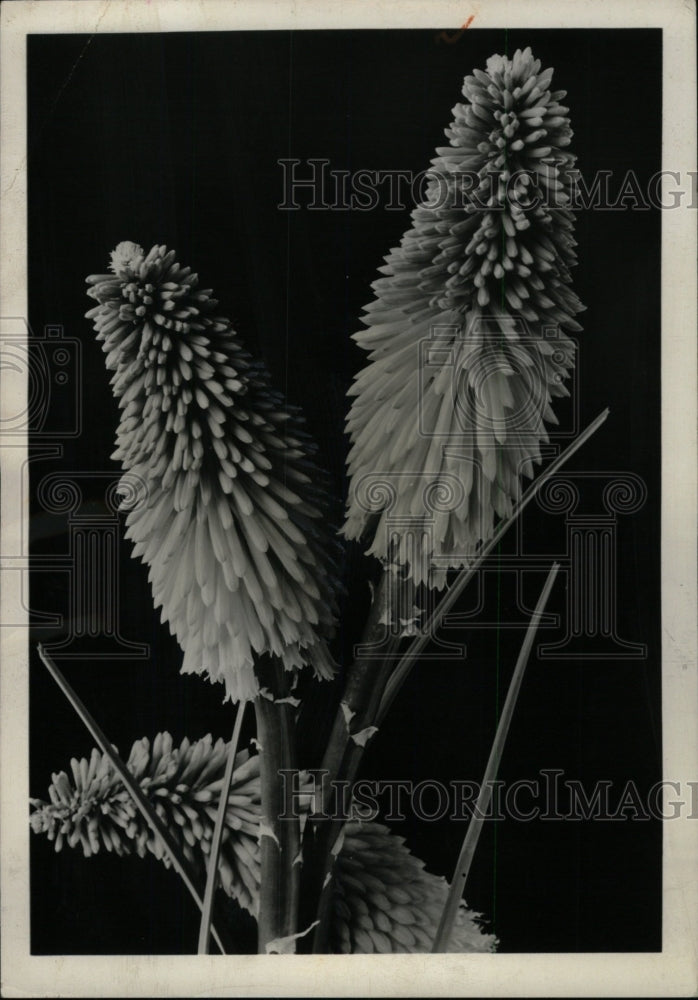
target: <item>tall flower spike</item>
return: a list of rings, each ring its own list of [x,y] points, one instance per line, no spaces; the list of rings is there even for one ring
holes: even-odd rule
[[[82,848],[86,858],[97,854],[103,848],[120,856],[151,853],[169,867],[169,855],[141,815],[107,756],[94,749],[89,760],[71,760],[71,777],[65,772],[53,773],[48,802],[31,799],[33,810],[30,821],[34,832],[47,834],[58,852],[65,845]],[[134,743],[126,764],[187,857],[203,878],[226,764],[228,744],[208,735],[192,744],[186,739],[176,748],[169,733],[158,733],[151,743],[146,737]],[[245,751],[238,753],[228,801],[223,841],[218,866],[222,888],[245,908],[256,915],[260,869],[258,836],[260,807],[259,760]]]
[[[343,844],[336,863],[334,910],[331,930],[332,950],[336,953],[355,953],[430,952],[449,886],[445,879],[425,872],[423,863],[408,850],[402,839],[377,822],[363,823],[352,821],[345,826]],[[496,937],[483,932],[478,916],[462,903],[449,950],[455,952],[493,952],[496,947]]]
[[[543,70],[528,48],[509,57],[495,55],[463,82],[464,103],[457,104],[447,136],[451,145],[439,149],[432,162],[426,200],[412,212],[412,226],[388,257],[363,321],[368,327],[354,336],[370,357],[350,391],[354,399],[346,425],[353,444],[349,456],[350,488],[345,533],[348,538],[370,537],[370,553],[386,560],[392,531],[387,519],[421,524],[423,531],[403,533],[394,561],[408,567],[413,580],[441,588],[449,568],[468,567],[479,543],[491,536],[496,517],[507,518],[521,491],[520,476],[532,477],[534,463],[540,462],[540,444],[548,440],[544,421],[557,422],[551,407],[552,397],[568,395],[564,382],[574,364],[574,345],[565,332],[581,330],[573,317],[584,308],[569,287],[570,269],[575,262],[571,197],[576,177],[575,157],[567,150],[572,134],[562,100],[566,92],[549,90],[553,71]],[[386,494],[369,485],[387,480],[391,505],[388,513]]]
[[[148,563],[154,601],[184,650],[183,673],[207,673],[212,681],[224,681],[227,695],[235,701],[253,699],[259,690],[253,662],[264,653],[278,657],[289,671],[310,662],[319,676],[332,676],[332,663],[325,643],[334,623],[333,579],[323,480],[313,461],[314,450],[299,412],[271,388],[267,371],[246,352],[228,321],[216,316],[211,290],[199,290],[197,276],[176,262],[174,252],[156,244],[147,254],[135,243],[123,242],[112,252],[112,274],[90,276],[88,294],[100,303],[88,313],[102,342],[114,392],[122,411],[114,456],[129,475],[123,484],[145,483],[145,500],[140,496],[127,517],[127,536],[135,542],[133,553]]]

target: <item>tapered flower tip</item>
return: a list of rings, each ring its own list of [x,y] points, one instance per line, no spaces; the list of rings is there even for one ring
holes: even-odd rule
[[[236,701],[254,698],[260,689],[253,665],[263,655],[278,657],[289,671],[310,663],[319,676],[331,676],[334,668],[327,647],[335,617],[333,549],[325,481],[314,461],[315,450],[300,414],[272,389],[267,371],[246,352],[228,321],[217,316],[210,290],[198,289],[198,277],[177,263],[174,252],[156,244],[146,255],[138,244],[123,241],[112,254],[111,273],[88,277],[88,293],[99,304],[88,312],[103,346],[121,412],[115,457],[125,470],[123,489],[131,494],[126,534],[134,543],[134,554],[148,564],[154,601],[184,650],[183,672],[207,673],[211,680],[224,682],[227,696]]]
[[[29,821],[34,832],[46,834],[59,852],[64,845],[74,848],[81,845],[86,858],[105,850],[121,856],[151,853],[169,867],[170,859],[161,841],[148,826],[107,756],[94,749],[89,759],[71,760],[71,773],[53,773],[48,802],[31,798],[33,810]],[[134,743],[126,765],[159,816],[186,857],[204,879],[229,746],[222,740],[214,741],[210,735],[193,743],[186,739],[176,747],[169,733],[158,733],[151,743],[146,737]],[[218,866],[221,885],[226,892],[252,913],[256,913],[260,867],[258,838],[260,805],[259,758],[242,751],[236,757]]]
[[[448,892],[446,879],[426,873],[423,863],[409,851],[402,839],[377,822],[352,822],[345,826],[343,843],[335,867],[335,895],[331,935],[334,953],[357,953],[430,952]],[[461,904],[448,951],[454,952],[493,952],[497,943],[495,936],[483,932],[479,916]]]
[[[123,278],[129,271],[133,271],[138,267],[144,256],[144,251],[139,245],[129,241],[122,241],[111,253],[111,270],[119,277]]]
[[[386,258],[356,341],[370,356],[349,392],[354,398],[348,418],[350,487],[344,534],[351,539],[367,538],[370,553],[381,559],[395,558],[416,581],[442,588],[449,568],[469,567],[481,542],[491,537],[496,518],[508,517],[521,491],[521,477],[530,477],[548,438],[545,422],[557,423],[551,400],[569,394],[565,384],[574,365],[575,346],[567,333],[581,330],[574,317],[583,307],[570,287],[570,269],[575,262],[571,194],[577,175],[568,146],[572,136],[562,91],[550,91],[551,75],[527,48],[510,58],[497,54],[463,83],[464,102],[456,105],[446,147],[437,149],[424,202],[412,212],[412,227]],[[397,534],[399,550],[391,552]]]

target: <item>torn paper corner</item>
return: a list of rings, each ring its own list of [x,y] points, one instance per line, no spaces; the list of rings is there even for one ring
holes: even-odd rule
[[[378,731],[378,727],[374,726],[370,726],[354,734],[351,734],[351,738],[358,746],[365,747],[370,738]]]
[[[298,939],[305,936],[319,924],[319,920],[316,920],[304,930],[289,936],[278,938],[271,941],[266,944],[266,954],[295,954],[296,949],[295,942]]]
[[[349,723],[356,713],[350,709],[346,702],[342,701],[340,705],[342,711],[344,716],[345,723],[348,727]]]

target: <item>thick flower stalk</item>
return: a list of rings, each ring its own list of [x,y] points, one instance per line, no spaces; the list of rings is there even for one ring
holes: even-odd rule
[[[89,759],[71,760],[71,775],[63,771],[52,775],[48,801],[30,799],[33,809],[30,822],[35,833],[46,833],[58,852],[64,846],[81,847],[88,858],[103,849],[121,856],[135,854],[143,858],[148,851],[169,867],[171,861],[161,841],[147,825],[107,756],[94,749]],[[168,732],[157,734],[151,743],[146,737],[134,743],[126,763],[160,818],[178,842],[182,852],[203,877],[209,851],[226,762],[228,744],[220,739],[214,742],[210,734],[192,744],[187,738],[177,747]],[[231,784],[218,867],[221,887],[247,910],[256,915],[260,874],[259,823],[260,804],[259,759],[245,751],[238,754]]]
[[[349,457],[350,487],[345,534],[352,539],[368,538],[372,555],[406,566],[415,582],[442,588],[449,568],[468,567],[479,544],[491,536],[496,518],[507,518],[521,491],[521,476],[531,477],[547,435],[544,421],[555,422],[551,399],[568,394],[564,383],[574,365],[574,345],[567,333],[581,329],[573,317],[583,308],[570,286],[570,269],[575,262],[571,195],[577,172],[568,146],[572,135],[561,91],[550,91],[552,74],[526,49],[509,58],[497,54],[463,83],[464,102],[456,105],[447,147],[439,148],[433,161],[425,200],[412,212],[412,226],[387,258],[364,319],[367,328],[354,336],[370,358],[349,392],[354,398],[347,423],[352,445]],[[399,551],[389,549],[398,532]]]
[[[127,518],[127,536],[135,542],[134,553],[147,563],[155,605],[184,650],[183,672],[206,673],[212,681],[224,681],[227,696],[235,701],[254,699],[260,687],[253,665],[262,655],[271,653],[290,671],[309,663],[321,677],[333,674],[326,642],[334,622],[332,567],[324,485],[313,459],[314,450],[299,413],[271,388],[267,371],[246,352],[228,321],[217,316],[210,290],[199,290],[197,276],[176,262],[174,252],[156,244],[146,255],[139,246],[125,241],[112,253],[112,274],[90,275],[88,293],[99,304],[88,312],[103,346],[121,412],[115,457],[125,470],[124,486],[135,498]]]
[[[424,863],[409,851],[402,838],[390,832],[388,828],[377,822],[352,822],[345,825],[342,846],[336,863],[332,926],[330,930],[331,950],[336,953],[355,953],[430,952],[448,892],[448,884],[444,878],[435,876],[424,870]],[[461,903],[449,950],[455,952],[493,952],[497,943],[495,936],[483,931],[479,917]]]

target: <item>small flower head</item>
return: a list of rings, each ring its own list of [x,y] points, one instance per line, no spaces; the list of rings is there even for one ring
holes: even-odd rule
[[[446,132],[450,145],[437,149],[425,201],[412,212],[412,226],[381,269],[384,275],[374,282],[375,300],[366,307],[366,328],[354,337],[370,358],[349,392],[354,398],[347,423],[352,445],[349,457],[350,486],[345,535],[372,541],[368,552],[384,560],[390,555],[418,582],[442,588],[448,569],[469,566],[480,543],[491,536],[496,518],[507,518],[520,494],[522,476],[532,477],[534,463],[540,462],[540,444],[548,440],[545,422],[557,422],[551,407],[553,397],[568,395],[564,384],[574,364],[574,345],[565,332],[580,330],[573,316],[583,308],[569,286],[571,268],[575,262],[571,197],[577,173],[568,147],[572,134],[560,91],[550,91],[551,76],[526,48],[509,58],[497,54],[463,83],[464,102],[454,107],[454,120]],[[388,485],[382,500],[367,502],[371,482]],[[451,495],[447,502],[433,504],[434,491]],[[396,533],[400,536],[397,551],[391,545]]]
[[[409,852],[402,839],[377,822],[362,823],[353,821],[346,824],[342,847],[336,862],[334,907],[331,933],[334,953],[357,953],[430,952],[448,893],[448,884],[444,878],[426,873],[423,862]],[[462,903],[448,950],[454,952],[493,952],[496,946],[496,937],[483,932],[478,916]]]
[[[32,798],[31,827],[35,833],[45,833],[59,852],[63,846],[81,847],[86,858],[105,850],[121,856],[152,854],[169,867],[170,860],[162,842],[148,826],[107,756],[94,749],[89,759],[71,760],[71,776],[65,772],[53,773],[48,802]],[[191,864],[204,879],[229,745],[208,735],[192,744],[186,739],[176,747],[169,733],[158,733],[151,743],[146,737],[134,743],[126,765]],[[219,864],[220,882],[225,891],[249,911],[256,914],[260,870],[258,837],[260,804],[259,761],[245,751],[238,754],[231,785]]]
[[[147,254],[135,243],[123,242],[112,252],[112,274],[90,276],[88,293],[99,304],[88,312],[104,350],[121,411],[115,455],[125,472],[145,484],[145,498],[140,496],[127,517],[127,536],[134,541],[134,553],[148,564],[154,599],[184,651],[183,672],[203,673],[225,684],[227,696],[237,701],[256,697],[259,687],[253,663],[265,653],[279,658],[290,671],[310,662],[319,676],[331,676],[332,664],[326,644],[334,623],[333,573],[329,553],[331,542],[326,519],[327,496],[300,413],[271,388],[267,371],[246,352],[228,321],[217,316],[210,290],[198,289],[198,277],[176,262],[174,252],[156,245]]]

